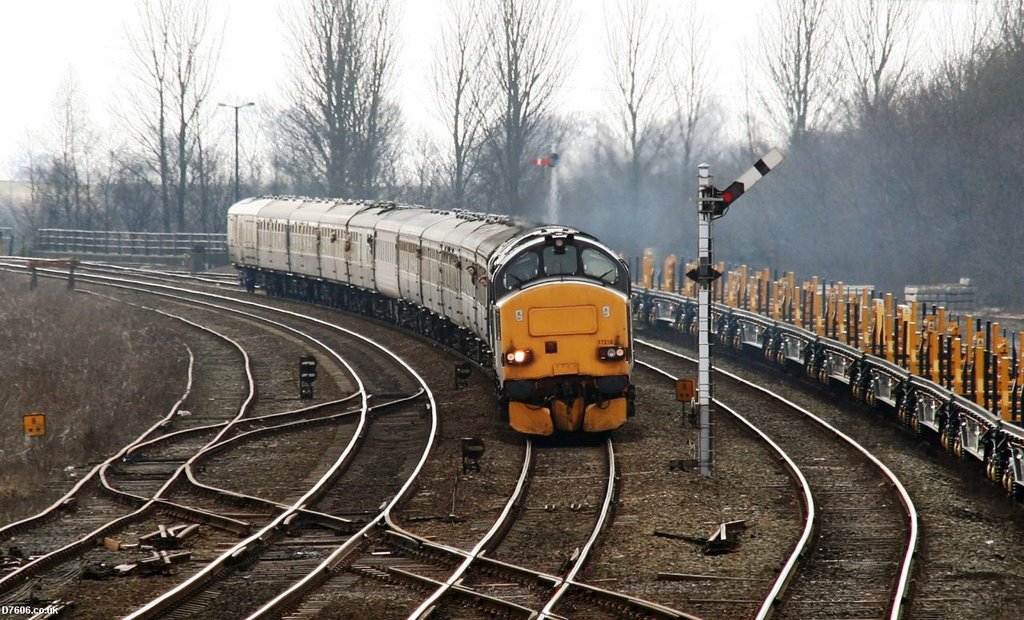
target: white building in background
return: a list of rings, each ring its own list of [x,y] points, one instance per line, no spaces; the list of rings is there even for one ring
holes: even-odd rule
[[[29,201],[31,196],[30,184],[26,182],[0,180],[0,208],[8,208],[14,204],[25,203]]]
[[[971,282],[970,278],[960,278],[959,283],[948,283],[921,285],[908,285],[904,287],[904,297],[907,302],[916,302],[930,306],[941,306],[954,313],[966,313],[976,310],[975,298],[976,294],[976,288]]]

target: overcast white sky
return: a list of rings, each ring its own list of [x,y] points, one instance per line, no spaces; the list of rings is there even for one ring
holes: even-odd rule
[[[125,32],[137,23],[139,0],[0,0],[0,179],[9,178],[19,154],[33,147],[53,124],[54,104],[60,86],[71,73],[86,104],[89,121],[98,132],[110,131],[111,112],[130,81],[124,74],[132,61]],[[224,31],[212,101],[268,103],[283,88],[288,74],[288,58],[291,49],[281,15],[297,0],[209,0],[213,31]],[[396,92],[412,130],[428,121],[431,49],[444,15],[444,0],[395,0],[401,8],[399,66]],[[600,0],[569,0],[581,17],[574,41],[565,42],[575,62],[562,94],[562,103],[568,110],[593,110],[605,90],[604,27]],[[740,60],[745,42],[756,40],[757,18],[766,0],[696,0],[712,32],[716,80],[727,85],[739,85],[742,75]],[[918,0],[938,14],[961,10],[967,0]]]

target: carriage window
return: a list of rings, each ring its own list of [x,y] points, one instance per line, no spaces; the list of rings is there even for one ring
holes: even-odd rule
[[[504,288],[511,289],[531,280],[537,276],[539,264],[538,256],[532,252],[525,252],[516,258],[506,269],[504,277]]]
[[[543,251],[544,267],[545,275],[551,276],[562,275],[573,275],[577,273],[577,248],[572,245],[564,246],[564,251],[560,253],[556,253],[554,247],[545,247]]]
[[[593,277],[600,279],[609,284],[613,284],[617,281],[619,273],[618,265],[604,253],[591,248],[585,248],[581,253],[584,274]]]

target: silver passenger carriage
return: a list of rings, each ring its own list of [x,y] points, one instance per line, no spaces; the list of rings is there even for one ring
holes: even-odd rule
[[[262,197],[243,200],[230,208],[228,218],[230,261],[240,267],[247,287],[255,288],[259,273],[278,272],[301,276],[311,281],[337,283],[376,292],[387,297],[421,307],[462,327],[484,340],[488,340],[488,302],[491,281],[487,268],[497,248],[524,229],[506,217],[459,211],[441,211],[386,202],[330,200],[287,197]]]

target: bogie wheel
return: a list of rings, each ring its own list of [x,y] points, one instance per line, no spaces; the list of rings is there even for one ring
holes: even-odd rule
[[[958,434],[953,441],[953,453],[956,458],[961,459],[963,458],[963,444],[961,436]]]
[[[1002,485],[1007,494],[1016,499],[1020,499],[1024,493],[1021,493],[1020,486],[1015,483],[1013,473],[1011,469],[1008,466],[1004,471],[1002,477]]]

